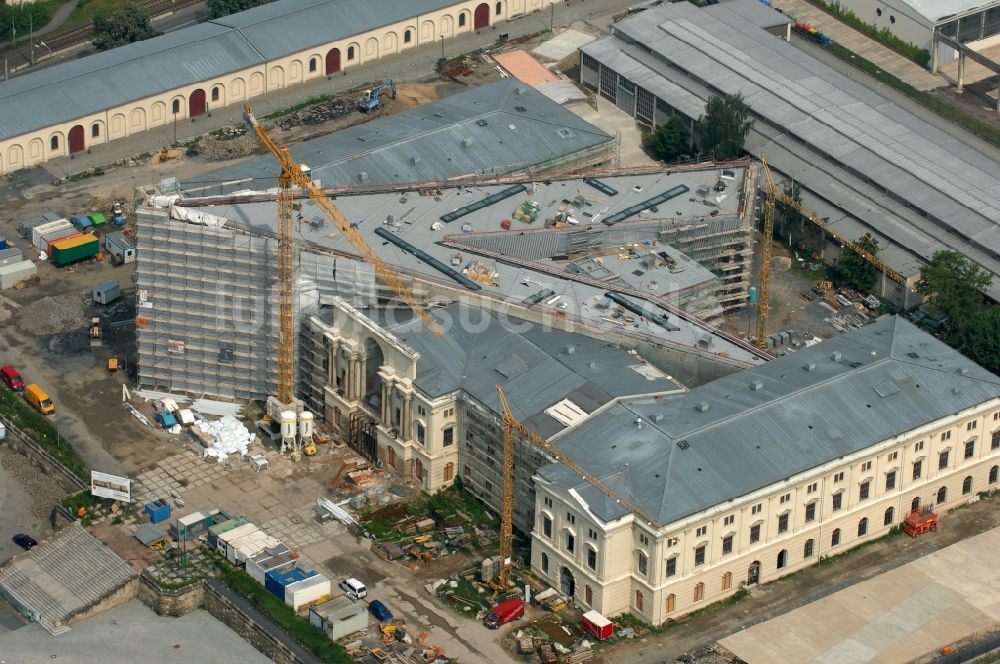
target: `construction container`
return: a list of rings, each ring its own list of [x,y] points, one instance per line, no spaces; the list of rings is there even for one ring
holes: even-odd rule
[[[105,224],[107,220],[104,214],[97,212],[98,213],[93,213],[87,216],[94,226],[99,226]]]
[[[72,224],[79,232],[89,232],[93,230],[93,224],[87,215],[73,215],[69,218]]]
[[[225,522],[231,517],[217,509],[209,511],[198,511],[173,521],[170,527],[170,535],[177,540],[192,540],[206,533],[215,522]]]
[[[259,583],[264,585],[266,573],[274,569],[280,569],[294,563],[298,555],[290,550],[284,544],[280,543],[264,550],[245,560],[247,574]]]
[[[113,263],[117,265],[122,265],[132,263],[136,261],[136,247],[125,236],[123,232],[119,231],[106,234],[104,242],[105,250],[111,255]]]
[[[39,225],[31,229],[32,244],[41,251],[47,251],[49,242],[53,239],[57,239],[61,237],[66,237],[67,233],[60,235],[57,234],[58,231],[64,231],[68,230],[70,235],[78,232],[69,220],[65,219],[60,220]]]
[[[258,531],[260,529],[255,525],[248,522],[219,535],[217,541],[216,548],[220,554],[227,556],[227,552],[229,547],[229,543],[238,539],[248,534]]]
[[[614,624],[598,612],[592,610],[585,613],[582,618],[581,627],[599,640],[605,640],[614,634]]]
[[[16,263],[20,262],[24,260],[22,249],[15,247],[8,247],[0,250],[0,266]]]
[[[284,601],[296,611],[304,605],[309,604],[329,595],[331,591],[331,582],[324,576],[313,571],[307,579],[286,585]]]
[[[280,540],[268,535],[263,531],[258,530],[238,539],[231,541],[227,544],[227,558],[233,563],[238,565],[244,563],[251,557],[258,554],[268,548],[276,546],[280,544]]]
[[[265,575],[264,588],[283,601],[285,600],[285,591],[287,586],[306,579],[310,575],[298,567],[294,563],[288,566],[268,571]]]
[[[108,280],[98,285],[94,290],[92,295],[95,303],[103,305],[107,305],[117,299],[122,295],[118,280]]]
[[[368,620],[367,611],[363,606],[354,602],[348,597],[344,595],[339,595],[321,604],[309,608],[309,621],[324,632],[331,640],[335,641],[359,631],[367,630]]]
[[[5,290],[13,287],[19,282],[29,278],[37,276],[37,267],[32,261],[22,261],[0,266],[0,290]]]
[[[207,542],[210,547],[215,548],[217,545],[219,535],[220,535],[249,522],[244,516],[237,517],[218,521],[208,529]]]
[[[18,233],[23,238],[27,238],[32,237],[32,230],[37,227],[62,219],[61,215],[51,212],[46,212],[40,216],[21,222],[18,227]]]
[[[94,257],[99,252],[100,244],[98,238],[89,234],[85,234],[60,240],[51,243],[49,251],[51,260],[58,266],[64,266],[82,260]]]
[[[165,499],[159,499],[144,505],[144,511],[150,518],[151,523],[155,524],[165,521],[170,518],[171,512],[171,508]]]

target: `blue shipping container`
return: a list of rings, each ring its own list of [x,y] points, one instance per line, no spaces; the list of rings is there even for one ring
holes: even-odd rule
[[[170,518],[171,512],[171,507],[165,500],[161,499],[144,505],[144,512],[149,515],[151,523],[159,523],[165,521]]]
[[[285,590],[286,586],[316,575],[315,571],[306,573],[301,569],[293,565],[287,568],[272,570],[265,574],[265,588],[284,602],[285,597]]]

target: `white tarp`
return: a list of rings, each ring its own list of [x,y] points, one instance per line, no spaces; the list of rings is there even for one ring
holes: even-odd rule
[[[171,206],[171,218],[176,220],[187,221],[191,223],[220,228],[224,226],[227,222],[226,218],[200,211],[196,209],[176,206]]]
[[[203,457],[216,457],[220,463],[229,455],[238,453],[245,456],[249,447],[257,438],[238,420],[234,417],[227,415],[216,421],[199,420],[194,423],[195,427],[208,434],[213,441],[212,445],[203,451]]]
[[[182,196],[176,195],[156,195],[149,198],[149,203],[152,207],[161,208],[171,207]]]

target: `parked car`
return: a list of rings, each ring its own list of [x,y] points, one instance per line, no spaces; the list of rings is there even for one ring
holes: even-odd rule
[[[26,387],[24,391],[24,397],[26,401],[44,415],[48,415],[55,412],[54,404],[45,391],[41,387],[36,384],[31,384]]]
[[[373,600],[369,603],[368,610],[379,622],[384,622],[392,619],[393,615],[389,609],[379,600]]]
[[[349,578],[343,580],[339,583],[339,587],[353,600],[357,600],[367,596],[367,589],[364,583],[355,578]]]
[[[11,389],[17,391],[22,391],[25,386],[23,379],[15,369],[10,365],[5,365],[0,368],[0,379]]]
[[[20,533],[14,535],[12,539],[14,543],[20,546],[26,550],[29,550],[37,545],[37,541],[27,534]]]

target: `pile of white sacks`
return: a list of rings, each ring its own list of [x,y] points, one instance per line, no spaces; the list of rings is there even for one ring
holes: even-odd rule
[[[212,445],[204,449],[203,457],[215,457],[221,462],[230,455],[238,453],[245,456],[249,446],[255,442],[256,435],[251,433],[242,422],[227,414],[218,420],[212,421],[198,420],[194,425],[209,436],[213,441]]]

